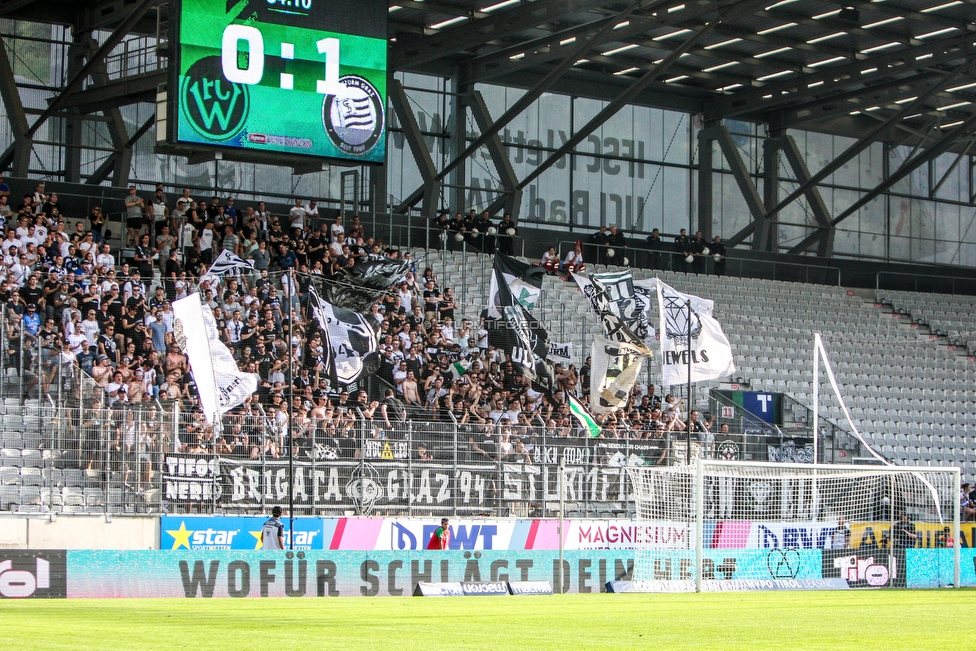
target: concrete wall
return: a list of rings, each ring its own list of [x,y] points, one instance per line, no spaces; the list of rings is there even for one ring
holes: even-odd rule
[[[114,516],[109,523],[104,516],[59,515],[52,523],[47,516],[26,517],[22,516],[0,516],[0,549],[58,549],[91,550],[113,549],[120,550],[145,550],[158,548],[158,517],[126,517]]]

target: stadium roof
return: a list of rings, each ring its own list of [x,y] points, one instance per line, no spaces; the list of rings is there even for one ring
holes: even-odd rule
[[[391,68],[456,76],[465,83],[489,82],[532,88],[564,61],[572,60],[551,89],[611,99],[632,85],[644,85],[636,101],[703,114],[706,120],[729,118],[766,122],[773,128],[794,127],[859,137],[884,124],[877,137],[913,145],[940,138],[959,126],[956,135],[970,134],[976,112],[976,4],[973,0],[850,0],[842,4],[817,0],[742,0],[725,2],[710,0],[609,1],[603,0],[436,0],[392,0],[390,10]],[[970,147],[973,136],[953,148]]]
[[[706,121],[728,118],[763,122],[775,129],[790,127],[925,146],[952,133],[952,151],[965,151],[972,147],[976,107],[976,0],[847,0],[843,3],[805,0],[389,0],[390,68],[451,76],[463,84],[488,82],[613,100],[628,91],[628,101],[702,114]],[[75,34],[93,28],[143,34],[157,33],[156,6],[164,23],[168,3],[157,0],[99,0],[92,2],[61,0],[9,0],[0,5],[0,17],[70,24]],[[92,96],[90,102],[125,103],[152,97],[159,78]],[[84,91],[62,105],[85,104]]]

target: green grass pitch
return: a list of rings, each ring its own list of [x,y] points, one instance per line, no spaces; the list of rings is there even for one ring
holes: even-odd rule
[[[364,649],[674,649],[747,650],[786,649],[867,649],[972,648],[972,609],[976,602],[973,591],[936,591],[872,590],[835,592],[781,592],[662,595],[570,595],[546,597],[277,599],[217,600],[46,600],[0,602],[0,648],[35,651],[62,650],[80,651],[151,650],[237,651],[272,648],[288,651]]]

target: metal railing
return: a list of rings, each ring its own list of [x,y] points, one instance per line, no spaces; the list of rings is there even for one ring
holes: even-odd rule
[[[887,290],[968,295],[976,295],[976,278],[932,275],[902,272],[878,271],[876,275],[876,291]]]
[[[711,255],[693,255],[693,262],[687,262],[685,254],[671,250],[651,250],[639,245],[629,245],[622,249],[618,246],[583,243],[585,261],[593,271],[594,264],[710,275],[765,279],[779,281],[842,286],[841,269],[829,266],[784,262],[773,259],[757,260],[724,256],[719,262]],[[573,247],[576,241],[562,240],[558,245],[558,253],[561,261]],[[672,246],[669,242],[663,246]]]

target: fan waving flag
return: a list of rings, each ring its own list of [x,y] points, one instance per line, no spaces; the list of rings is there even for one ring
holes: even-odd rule
[[[324,339],[324,349],[331,372],[339,383],[347,385],[356,381],[360,376],[374,373],[379,367],[379,340],[377,332],[363,315],[335,306],[319,297],[314,288],[310,287],[310,306],[319,323]]]
[[[599,436],[602,430],[600,426],[589,413],[580,401],[570,394],[568,397],[569,401],[571,415],[577,420],[584,431],[588,433],[590,437],[595,438]]]
[[[650,356],[650,351],[638,340],[637,344],[620,341],[615,341],[602,337],[594,337],[591,347],[590,406],[593,412],[599,414],[614,412],[625,406],[631,390],[639,375],[644,359]]]
[[[218,420],[220,415],[243,403],[246,398],[257,391],[260,377],[255,374],[241,372],[229,349],[220,341],[215,320],[209,309],[201,304],[199,293],[194,293],[173,303],[174,321],[174,339],[181,350],[188,356],[191,369],[205,417],[211,425]]]
[[[574,274],[573,278],[603,323],[605,336],[614,341],[634,342],[640,340],[650,347],[655,342],[656,334],[649,321],[648,309],[650,302],[650,291],[633,279],[630,271],[622,272],[593,274],[587,277],[581,274]]]
[[[240,269],[245,269],[250,271],[254,268],[252,262],[241,258],[227,250],[222,250],[205,275],[220,276],[225,273]]]
[[[728,376],[735,372],[731,346],[719,323],[712,315],[713,301],[677,291],[658,279],[657,288],[660,316],[662,384],[666,386],[679,385],[688,380],[688,367],[691,363],[691,382],[700,382]],[[689,338],[692,344],[689,350]]]
[[[393,288],[405,275],[410,268],[411,261],[384,259],[362,261],[353,267],[340,270],[333,280],[326,282],[323,288],[324,298],[334,306],[363,314],[386,292]]]
[[[490,318],[502,318],[501,308],[505,306],[518,305],[530,309],[534,307],[540,296],[545,269],[527,264],[507,255],[497,254],[494,259],[493,270],[490,280],[487,310]]]
[[[501,306],[502,319],[486,319],[486,326],[488,330],[488,337],[490,345],[500,349],[514,363],[523,367],[523,373],[531,380],[535,380],[536,359],[535,350],[537,342],[536,334],[532,327],[532,317],[524,308],[518,305]]]

